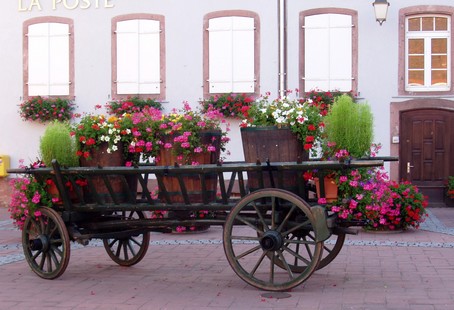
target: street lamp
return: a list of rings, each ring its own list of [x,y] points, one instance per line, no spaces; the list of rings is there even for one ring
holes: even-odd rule
[[[375,0],[372,4],[374,7],[375,14],[376,20],[380,25],[381,26],[382,24],[386,19],[388,8],[390,4],[385,0]]]

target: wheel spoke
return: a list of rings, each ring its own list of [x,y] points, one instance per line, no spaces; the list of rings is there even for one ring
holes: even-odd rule
[[[266,253],[264,250],[263,252],[255,265],[252,269],[250,273],[249,274],[250,276],[254,276],[254,275],[261,264],[266,255]]]
[[[272,197],[272,202],[271,207],[272,205],[271,214],[271,229],[275,230],[275,225],[276,221],[275,223],[276,209],[276,198],[274,197]]]
[[[280,232],[287,223],[290,218],[290,217],[296,209],[296,206],[294,205],[292,205],[292,207],[289,211],[284,219],[277,229],[278,232]]]
[[[45,253],[45,254],[47,262],[47,270],[48,272],[52,272],[53,268],[52,270],[52,262],[51,257],[49,252]]]
[[[275,253],[276,252],[272,251],[272,257],[270,261],[270,277],[269,279],[270,283],[274,284],[274,280],[275,262],[276,256],[275,258]]]
[[[290,279],[293,279],[294,277],[294,275],[283,254],[284,253],[280,250],[277,250],[279,259],[283,262],[283,263],[288,273]]]
[[[283,235],[287,235],[298,230],[304,228],[302,227],[306,227],[309,223],[310,225],[310,220],[307,220],[303,222],[282,233]]]
[[[266,223],[264,218],[263,217],[263,216],[259,210],[254,200],[252,203],[253,207],[255,210],[259,218],[261,223],[262,223],[263,229],[264,231],[268,231],[269,229],[268,225]]]
[[[235,257],[236,260],[238,260],[244,257],[261,249],[261,246],[259,245],[257,246],[256,246],[236,256]]]
[[[109,248],[112,248],[117,241],[120,241],[117,239],[112,239],[112,241],[108,244]]]
[[[259,241],[260,239],[260,237],[243,236],[231,236],[231,239],[234,240],[242,240]]]
[[[122,240],[123,247],[124,259],[127,260],[128,260],[129,257],[128,252],[128,242],[126,240]]]
[[[59,261],[56,255],[55,256],[55,252],[51,250],[50,252],[49,250],[49,255],[54,263],[55,266],[58,266],[59,262]]]
[[[311,264],[310,263],[310,261],[302,256],[298,253],[297,253],[291,249],[287,247],[284,246],[283,249],[287,252],[294,256],[296,260],[297,259],[298,259],[302,261],[307,265]]]
[[[37,251],[31,258],[32,260],[36,262],[36,258],[42,253],[42,250],[37,250]]]
[[[130,242],[127,242],[128,247],[133,257],[134,256],[137,254],[134,249],[131,241],[133,240],[132,238],[128,241]],[[125,252],[126,254],[126,249]]]
[[[235,218],[238,220],[242,222],[250,227],[256,231],[260,233],[264,232],[256,226],[251,223],[245,218],[239,215]]]

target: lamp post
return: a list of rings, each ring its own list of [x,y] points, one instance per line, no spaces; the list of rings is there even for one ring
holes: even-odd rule
[[[386,20],[388,8],[390,4],[386,1],[388,0],[376,0],[371,4],[375,7],[374,8],[376,20],[380,25],[380,27],[385,20]]]

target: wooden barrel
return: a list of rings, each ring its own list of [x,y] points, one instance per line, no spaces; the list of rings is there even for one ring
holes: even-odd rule
[[[110,175],[106,177],[113,191],[113,195],[110,193],[103,176],[91,175],[93,176],[88,177],[88,186],[84,186],[84,197],[87,202],[92,203],[96,202],[104,203],[121,202],[126,202],[129,196],[128,193],[134,195],[137,193],[137,176],[127,177],[120,175]],[[90,159],[82,158],[80,160],[80,165],[83,167],[120,167],[125,165],[125,161],[122,142],[117,143],[118,150],[110,153],[107,152],[108,147],[108,143],[103,143],[97,148],[90,149]]]
[[[188,195],[190,203],[196,203],[203,202],[203,193],[209,203],[216,200],[217,180],[217,173],[205,173],[203,174],[194,174],[182,175],[182,180]],[[216,130],[212,131],[201,131],[199,134],[202,144],[215,146],[216,151],[212,152],[208,152],[194,153],[188,157],[189,163],[196,162],[200,164],[215,164],[219,160],[220,154],[221,130]],[[182,194],[182,189],[177,176],[164,176],[163,181],[166,190],[170,198],[170,202],[184,202],[184,198]],[[161,166],[172,166],[183,163],[182,159],[178,159],[171,149],[166,149],[161,146],[159,160],[157,164]],[[163,143],[171,143],[175,137],[170,135],[163,138]],[[166,200],[162,193],[162,189],[160,189],[160,199]],[[203,192],[202,183],[202,178],[204,178],[205,185],[205,189]]]
[[[309,154],[304,150],[304,146],[294,133],[288,128],[280,128],[272,126],[254,127],[241,128],[241,134],[245,161],[249,163],[255,163],[259,161],[264,165],[268,159],[271,162],[295,162],[308,160]],[[284,189],[299,194],[300,190],[298,186],[298,177],[301,177],[302,172],[286,171],[279,176],[277,172],[265,172],[262,174],[263,178],[263,188],[268,188],[272,187]],[[260,174],[256,172],[248,172],[248,187],[251,192],[261,188]]]

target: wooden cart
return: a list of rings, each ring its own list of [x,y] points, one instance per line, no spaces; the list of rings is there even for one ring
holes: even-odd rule
[[[345,163],[325,161],[317,161],[265,163],[227,163],[215,165],[182,166],[166,167],[160,166],[76,168],[64,168],[54,161],[52,168],[24,169],[10,169],[8,173],[31,174],[42,183],[51,178],[57,186],[62,202],[51,207],[40,207],[41,217],[27,217],[22,233],[22,245],[27,262],[33,271],[42,278],[53,279],[63,274],[69,262],[71,240],[86,244],[93,239],[101,239],[106,251],[113,261],[122,266],[130,266],[140,262],[148,250],[151,230],[181,225],[222,225],[225,255],[234,272],[243,280],[253,286],[264,290],[277,291],[287,290],[300,284],[309,278],[314,271],[327,265],[337,256],[343,246],[345,235],[352,232],[351,226],[357,226],[363,223],[345,221],[330,213],[309,196],[311,188],[301,175],[306,171],[315,169],[321,178],[329,171],[366,167],[379,167],[392,158],[376,158]],[[185,181],[186,176],[198,179],[201,187],[199,202],[192,202]],[[172,202],[165,180],[168,176],[178,180],[180,202]],[[296,191],[292,192],[282,189],[287,171],[298,173]],[[272,184],[249,193],[246,177],[249,172],[254,172],[259,184]],[[214,174],[218,193],[215,199],[207,191],[207,180],[212,179]],[[154,179],[159,187],[159,197],[155,196],[149,185],[149,179]],[[204,218],[193,217],[193,212],[208,210],[210,215]],[[168,211],[163,218],[149,217],[156,211]],[[105,191],[101,194],[96,186],[101,182]],[[81,186],[77,180],[86,180],[86,186]],[[238,187],[239,194],[233,195],[233,187]],[[329,237],[335,243],[323,244]],[[120,186],[122,195],[118,195]]]

